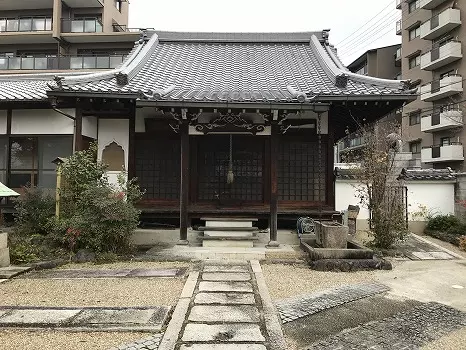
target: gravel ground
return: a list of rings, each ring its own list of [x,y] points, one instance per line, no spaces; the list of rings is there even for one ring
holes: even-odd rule
[[[140,306],[175,305],[186,281],[182,278],[128,278],[86,279],[55,280],[49,279],[29,279],[15,279],[0,284],[0,305],[19,306],[54,306],[58,307],[113,306]]]
[[[136,340],[148,337],[149,333],[133,333],[117,332],[109,333],[105,332],[79,333],[48,330],[35,331],[17,330],[0,330],[0,349],[5,350],[55,349],[64,350],[107,350],[112,347],[118,346],[124,343],[129,343]]]
[[[94,269],[92,270],[101,269],[138,269],[142,268],[151,269],[163,269],[178,268],[189,267],[193,265],[186,262],[148,262],[130,261],[127,262],[118,262],[106,264],[82,263],[80,264],[76,263],[72,263],[59,267],[59,269]]]
[[[354,284],[363,282],[374,281],[377,274],[385,273],[381,271],[366,271],[346,273],[340,272],[325,272],[315,271],[304,265],[263,264],[262,268],[272,300],[279,300],[285,298],[332,288],[347,284]]]
[[[452,332],[445,336],[440,338],[437,340],[421,348],[421,350],[436,350],[440,349],[445,350],[455,350],[466,349],[466,327],[459,330]]]

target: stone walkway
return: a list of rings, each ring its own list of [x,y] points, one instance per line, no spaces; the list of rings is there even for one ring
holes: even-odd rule
[[[409,310],[398,313],[393,316],[379,321],[375,321],[367,323],[355,328],[345,330],[337,334],[317,342],[306,348],[307,350],[352,349],[371,350],[369,349],[386,350],[415,350],[420,348],[424,345],[450,332],[466,326],[466,313],[459,311],[448,306],[436,303],[427,303]]]
[[[286,349],[280,322],[267,290],[260,265],[258,261],[251,261],[251,263],[239,262],[233,264],[209,263],[204,263],[200,272],[191,273],[186,284],[171,321],[159,346],[159,350],[171,350],[175,348],[182,350],[208,350],[224,349],[245,350]]]

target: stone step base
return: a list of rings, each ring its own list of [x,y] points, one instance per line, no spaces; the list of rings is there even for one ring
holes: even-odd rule
[[[236,248],[234,247],[241,248],[253,248],[254,246],[254,241],[252,240],[246,240],[242,239],[244,240],[203,240],[202,246],[205,247],[229,247]]]
[[[9,248],[0,248],[0,267],[7,267],[10,265],[10,261]]]
[[[219,237],[230,238],[234,239],[238,237],[254,237],[253,232],[235,231],[213,231],[208,230],[204,231],[204,237]]]
[[[205,220],[206,223],[205,226],[209,227],[213,227],[234,228],[246,227],[250,228],[253,227],[253,222],[257,222],[257,219],[253,218],[201,218],[201,220]]]
[[[251,232],[259,230],[258,227],[224,227],[206,226],[202,226],[197,229],[200,231],[246,231]]]
[[[6,248],[8,247],[7,242],[8,238],[8,234],[5,232],[0,232],[0,249]]]

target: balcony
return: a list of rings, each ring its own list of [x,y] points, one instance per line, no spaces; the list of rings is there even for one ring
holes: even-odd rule
[[[420,0],[420,8],[428,10],[431,10],[446,2],[446,0]]]
[[[456,9],[448,8],[439,14],[433,17],[429,20],[423,23],[420,28],[420,38],[426,40],[433,40],[449,32],[455,28],[461,25],[460,10]]]
[[[435,48],[421,56],[421,69],[426,70],[434,70],[453,62],[458,60],[462,58],[462,47],[461,42],[455,41],[451,41],[444,44],[439,47]]]
[[[430,102],[450,96],[454,95],[463,91],[463,81],[462,76],[453,74],[443,77],[443,78],[421,86],[420,96],[422,101]]]
[[[396,9],[401,9],[403,0],[396,0]]]
[[[401,35],[402,33],[402,20],[398,20],[396,23],[396,35]]]
[[[463,114],[462,110],[458,108],[453,108],[455,109],[445,110],[440,112],[436,112],[431,115],[427,116],[421,118],[421,131],[428,133],[440,131],[454,128],[463,127]]]
[[[366,146],[366,141],[364,137],[362,136],[358,136],[354,134],[347,136],[341,140],[340,140],[338,145],[338,149],[340,152],[344,152],[356,150],[362,148]]]
[[[426,147],[421,150],[421,162],[424,163],[450,162],[455,161],[464,161],[463,149],[463,145],[458,142],[454,142],[447,145],[437,145]]]
[[[62,19],[62,33],[101,33],[103,30],[103,26],[101,21],[97,18],[82,18],[78,19]]]
[[[13,70],[62,70],[77,69],[112,69],[118,67],[124,60],[126,56],[124,55],[109,55],[107,56],[84,55],[80,56],[71,56],[49,57],[0,57],[0,70],[10,71]]]
[[[100,8],[104,7],[104,0],[63,0],[63,1],[68,7],[73,8]]]
[[[22,17],[20,18],[4,18],[0,19],[0,32],[4,33],[19,32],[37,32],[52,31],[52,17]]]
[[[21,1],[15,0],[0,0],[0,11],[15,10],[13,11],[23,10],[52,9],[53,7],[53,0],[19,0]]]

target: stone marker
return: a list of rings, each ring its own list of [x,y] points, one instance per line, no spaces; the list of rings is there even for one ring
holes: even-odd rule
[[[208,281],[249,281],[251,278],[249,273],[232,273],[212,272],[202,273],[202,279]]]
[[[254,306],[248,306],[244,305],[238,306],[206,306],[196,305],[191,310],[188,320],[198,322],[219,322],[223,323],[234,322],[239,322],[252,323],[260,321],[258,309]]]
[[[10,264],[10,260],[9,249],[7,244],[8,238],[8,234],[5,232],[0,232],[0,267],[8,267]]]
[[[182,340],[188,342],[218,341],[231,342],[262,342],[266,340],[261,333],[259,325],[255,324],[220,324],[212,325],[199,323],[201,324],[188,324],[185,329]]]
[[[198,293],[195,297],[194,304],[220,304],[224,305],[241,304],[247,304],[251,305],[255,304],[255,299],[253,294],[249,293]]]

